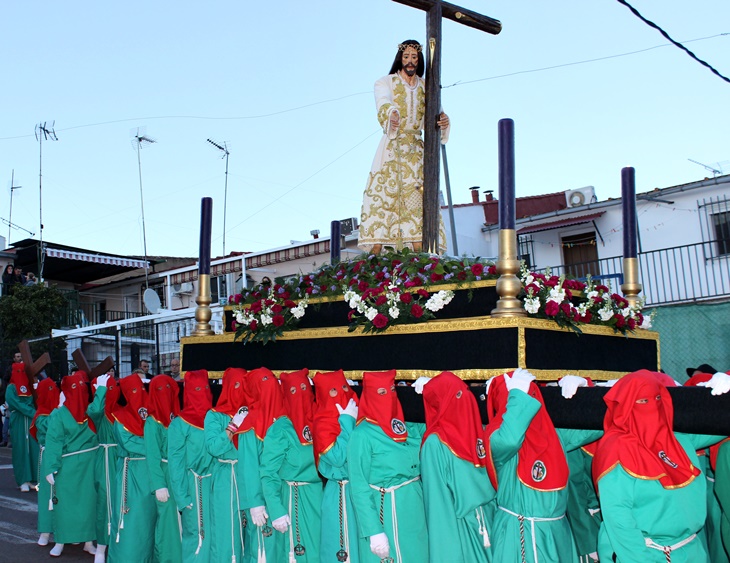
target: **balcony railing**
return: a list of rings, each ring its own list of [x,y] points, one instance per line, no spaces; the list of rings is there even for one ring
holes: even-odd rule
[[[730,255],[718,254],[718,243],[713,241],[639,253],[638,257],[640,280],[645,306],[652,306],[700,301],[726,297],[730,297]],[[589,262],[551,267],[550,272],[555,275],[569,275],[576,278],[585,278],[587,274],[611,287],[613,291],[620,292],[620,285],[623,281],[623,263],[621,255]],[[534,271],[545,272],[546,268]]]

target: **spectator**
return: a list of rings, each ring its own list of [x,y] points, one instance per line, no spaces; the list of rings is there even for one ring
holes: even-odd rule
[[[37,283],[37,279],[34,273],[30,271],[27,275],[24,285],[29,286],[36,285]]]
[[[24,285],[27,280],[26,275],[22,272],[22,268],[18,266],[16,266],[14,270],[15,283],[20,285]]]
[[[144,374],[144,379],[149,378],[149,375],[150,361],[145,359],[143,359],[139,361],[138,368],[136,369],[140,369],[142,370]]]
[[[165,372],[165,374],[170,376],[176,381],[182,381],[180,370],[180,359],[175,358],[170,361],[170,367],[169,371]]]
[[[14,269],[13,264],[8,264],[2,274],[2,295],[9,295],[11,289],[15,282]]]
[[[4,386],[7,386],[10,380],[12,373],[12,364],[6,369],[3,379]],[[22,363],[22,356],[20,352],[16,352],[13,357],[12,363]]]

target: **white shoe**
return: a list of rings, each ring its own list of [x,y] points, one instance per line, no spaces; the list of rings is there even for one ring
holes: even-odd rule
[[[25,493],[30,492],[30,484],[27,482],[26,482],[20,485],[20,491]]]
[[[89,541],[87,543],[86,541],[82,550],[90,554],[95,555],[96,553],[96,548],[93,543],[93,542]]]
[[[56,543],[50,552],[50,556],[55,557],[60,557],[62,553],[64,548],[64,544],[58,543]]]
[[[50,533],[41,533],[37,543],[40,546],[44,546],[48,545],[50,536]]]

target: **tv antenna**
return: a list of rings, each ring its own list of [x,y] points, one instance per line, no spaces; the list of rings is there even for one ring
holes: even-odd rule
[[[141,161],[141,149],[157,142],[156,140],[150,137],[146,136],[146,132],[144,127],[131,130],[132,137],[132,145],[136,148],[138,160],[139,183],[142,219],[143,241],[145,268],[145,287],[149,290],[148,277],[148,264],[146,240],[146,231],[144,209],[143,186],[142,182]]]
[[[40,123],[35,126],[35,135],[36,139],[39,143],[39,232],[39,283],[43,284],[43,276],[45,256],[45,252],[43,246],[43,235],[42,206],[42,145],[44,140],[58,141],[58,138],[55,132],[55,119],[49,126],[47,122]]]
[[[713,173],[713,177],[716,177],[718,175],[722,175],[723,173],[721,169],[718,169],[704,164],[695,160],[691,159],[688,158],[689,161],[703,167],[707,170]]]
[[[229,151],[226,142],[218,143],[208,138],[207,141],[208,142],[223,153],[221,158],[225,158],[226,162],[224,195],[223,228],[223,256],[226,256],[226,226],[227,204],[227,187],[228,175]]]
[[[11,175],[10,195],[9,218],[7,222],[8,226],[8,234],[7,245],[11,244],[10,243],[11,227],[13,227],[12,220],[13,195],[15,190],[23,187],[21,186],[15,186],[14,181],[14,168]]]
[[[2,217],[0,217],[0,222],[4,223],[4,224],[8,225],[9,229],[11,228],[24,231],[30,235],[31,237],[35,235],[36,234],[18,225],[14,224]]]

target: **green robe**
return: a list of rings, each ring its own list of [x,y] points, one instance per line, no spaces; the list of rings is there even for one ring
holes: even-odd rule
[[[240,502],[236,480],[237,474],[236,464],[239,463],[239,454],[224,430],[232,419],[228,415],[211,410],[206,415],[204,423],[205,446],[209,455],[213,457],[211,473],[211,494],[210,512],[211,516],[210,529],[211,538],[210,561],[216,563],[221,562],[242,561],[243,535],[240,511]]]
[[[485,536],[491,523],[492,507],[486,506],[495,498],[496,493],[491,485],[484,467],[479,468],[467,461],[459,458],[435,435],[429,435],[421,449],[421,467],[428,529],[429,555],[431,563],[478,563],[492,560],[490,547],[485,546]],[[497,540],[489,535],[490,542]]]
[[[305,550],[303,554],[295,556],[297,563],[320,563],[321,510],[323,491],[322,483],[315,466],[312,444],[302,445],[289,417],[279,417],[268,430],[264,442],[259,469],[265,501],[271,521],[288,514],[292,525],[283,537],[279,531],[274,531],[285,553],[294,553],[292,545],[296,546],[300,544]],[[302,483],[298,486],[290,486],[292,482]],[[299,534],[299,542],[297,542],[297,530]]]
[[[156,517],[156,499],[151,493],[149,473],[145,458],[146,452],[144,438],[128,432],[117,420],[113,426],[117,444],[116,486],[113,506],[112,533],[108,559],[109,563],[153,563],[154,545],[154,533]],[[123,500],[126,481],[126,504]],[[126,463],[126,480],[125,478],[125,461]]]
[[[409,438],[404,442],[396,442],[386,435],[379,426],[363,421],[355,428],[350,439],[348,458],[352,499],[354,504],[360,539],[359,551],[360,561],[368,563],[380,563],[380,559],[371,552],[369,538],[375,534],[386,532],[390,545],[390,555],[396,563],[420,563],[429,561],[427,529],[422,486],[420,480],[420,463],[419,458],[421,442],[425,428],[424,424],[406,423]],[[393,518],[392,500],[395,494],[395,522]],[[380,490],[374,490],[371,485],[385,490],[383,495]],[[382,524],[380,518],[381,512],[383,517]]]
[[[39,415],[35,422],[37,440],[40,446],[38,467],[40,478],[38,481],[38,493],[37,498],[38,510],[37,529],[39,533],[49,533],[53,532],[53,523],[52,525],[53,513],[49,509],[49,503],[51,499],[50,492],[50,485],[43,476],[51,472],[44,469],[46,469],[43,463],[43,456],[48,424],[48,415]]]
[[[701,534],[701,538],[710,557],[710,560],[714,563],[728,563],[728,557],[723,546],[721,531],[722,511],[715,492],[715,473],[710,466],[710,459],[709,450],[702,450],[706,453],[703,455],[698,455],[699,467],[707,481],[707,516],[705,524]]]
[[[240,505],[245,512],[248,523],[244,531],[245,553],[245,562],[256,563],[259,552],[265,553],[267,562],[272,561],[277,563],[287,555],[284,550],[283,537],[271,527],[271,514],[264,528],[256,527],[251,520],[250,509],[259,506],[266,506],[260,475],[260,461],[263,450],[263,441],[258,439],[252,429],[239,435],[237,475],[239,491]],[[265,537],[262,533],[264,529],[271,530],[271,535]]]
[[[583,559],[591,553],[597,553],[597,540],[601,522],[600,509],[592,478],[592,457],[582,449],[578,448],[567,453],[567,457],[570,473],[568,488],[568,496],[567,515],[575,540],[579,556]]]
[[[699,532],[704,525],[706,517],[706,480],[702,474],[684,487],[666,490],[657,480],[638,479],[629,474],[618,464],[599,480],[598,489],[602,510],[603,522],[599,534],[599,559],[611,562],[615,553],[617,563],[666,563],[664,552],[646,546],[645,539],[649,537],[659,545],[671,546]],[[696,538],[684,546],[673,550],[671,554],[672,563],[709,563],[710,559],[700,538]],[[720,437],[713,437],[675,433],[677,439],[695,466],[699,463],[696,451],[718,441]]]
[[[526,563],[535,563],[535,551],[539,562],[564,563],[577,563],[578,557],[570,526],[565,516],[568,496],[567,487],[556,491],[538,491],[526,486],[520,481],[517,473],[519,450],[523,443],[525,432],[540,408],[540,402],[519,390],[511,390],[508,397],[507,408],[501,427],[492,434],[490,447],[498,478],[497,505],[491,530],[496,539],[493,543],[493,561],[503,563],[519,563],[521,559],[521,542],[520,521],[516,515],[525,516],[523,525]],[[592,432],[575,430],[556,429],[565,451],[569,451],[596,439],[603,435],[601,431]],[[545,519],[550,520],[529,520],[528,518]]]
[[[111,536],[111,522],[113,510],[114,491],[116,486],[115,476],[117,459],[116,450],[116,445],[113,426],[106,417],[104,407],[107,388],[102,386],[97,388],[94,398],[87,409],[87,413],[93,422],[95,427],[100,446],[96,456],[95,477],[95,487],[97,495],[96,513],[97,543],[101,545],[109,545]]]
[[[37,482],[38,457],[39,451],[38,443],[29,436],[29,429],[35,414],[35,409],[32,396],[19,396],[16,389],[15,384],[9,384],[6,390],[6,402],[10,410],[10,432],[12,447],[12,462],[15,479],[18,486],[24,483]]]
[[[64,405],[53,411],[49,416],[44,453],[44,467],[47,472],[55,474],[55,483],[52,488],[52,493],[57,499],[58,503],[53,505],[53,526],[54,538],[57,543],[73,543],[91,541],[96,538],[96,492],[93,484],[98,442],[96,434],[91,430],[87,421],[79,424]]]
[[[730,556],[730,441],[725,441],[720,445],[716,462],[715,471],[716,479],[714,485],[714,491],[722,511],[721,524],[722,543],[726,546],[726,553]]]
[[[168,429],[168,445],[169,475],[172,497],[182,518],[182,563],[206,563],[210,562],[211,537],[210,529],[211,515],[210,511],[211,493],[211,467],[214,460],[206,450],[204,430],[191,425],[179,417],[172,421]]]
[[[347,524],[347,539],[345,546],[351,563],[359,563],[359,546],[357,524],[351,494],[351,488],[349,482],[340,484],[344,481],[349,481],[349,472],[347,462],[347,454],[350,438],[355,426],[355,418],[347,415],[340,415],[338,419],[341,430],[336,440],[327,452],[321,455],[318,470],[327,480],[324,488],[321,513],[321,534],[320,557],[321,563],[338,563],[336,554],[341,549],[340,538],[340,505],[341,489],[344,489],[344,500],[346,516],[346,522],[343,517],[343,526]],[[345,539],[345,532],[343,528],[343,542]]]
[[[150,493],[154,497],[157,513],[154,544],[154,562],[159,563],[179,563],[182,557],[179,515],[174,501],[172,497],[163,503],[157,500],[155,493],[158,489],[167,488],[171,496],[172,488],[168,473],[168,429],[151,416],[145,421],[144,438],[147,464],[149,473]]]

